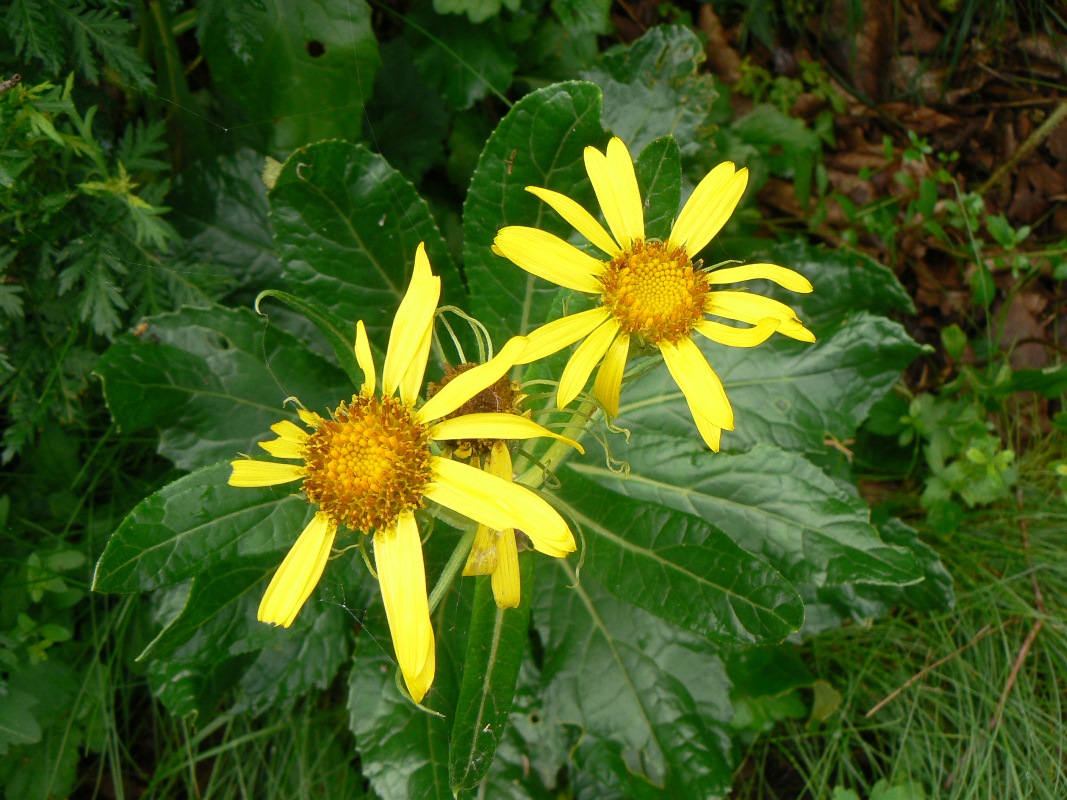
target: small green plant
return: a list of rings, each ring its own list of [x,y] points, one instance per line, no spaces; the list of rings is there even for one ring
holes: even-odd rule
[[[1003,447],[1000,437],[994,433],[992,424],[987,421],[985,409],[975,396],[950,397],[923,393],[911,401],[907,415],[902,418],[901,444],[921,443],[926,464],[930,471],[920,501],[934,526],[943,530],[954,530],[962,516],[961,499],[968,508],[991,504],[1008,498],[1018,476],[1014,451]]]
[[[847,106],[846,98],[836,91],[825,68],[817,62],[805,60],[798,61],[798,77],[775,76],[767,69],[753,62],[750,57],[745,57],[740,64],[740,77],[734,88],[738,93],[750,97],[757,103],[766,102],[776,107],[783,113],[789,113],[801,95],[807,93],[825,101],[833,113],[842,113]]]

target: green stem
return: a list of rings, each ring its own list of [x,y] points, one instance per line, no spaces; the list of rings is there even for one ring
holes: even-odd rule
[[[464,534],[453,551],[429,597],[429,609],[432,614],[465,564],[475,536],[475,530],[467,530]]]
[[[533,465],[522,474],[516,482],[528,486],[532,486],[540,484],[546,471],[550,472],[564,462],[574,450],[573,446],[566,442],[555,440],[537,464]],[[592,421],[599,412],[599,406],[591,401],[584,401],[572,415],[569,423],[560,433],[564,436],[575,441],[580,441],[586,430],[586,426]]]

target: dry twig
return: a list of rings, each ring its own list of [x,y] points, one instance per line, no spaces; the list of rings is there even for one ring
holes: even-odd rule
[[[910,686],[924,677],[931,672],[973,646],[990,634],[998,630],[1002,630],[1015,621],[1018,617],[1013,617],[998,627],[988,623],[973,637],[971,641],[949,654],[924,668],[910,678],[903,684],[878,703],[865,714],[866,719],[871,717]]]

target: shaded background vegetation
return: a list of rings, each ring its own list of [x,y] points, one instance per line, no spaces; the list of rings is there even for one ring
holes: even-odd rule
[[[736,659],[766,659],[765,680],[747,685],[732,671],[734,791],[740,797],[1062,797],[1067,791],[1064,752],[1064,482],[1063,280],[1067,277],[1067,9],[1039,1],[726,0],[704,4],[446,0],[405,4],[338,2],[16,2],[0,4],[0,79],[23,78],[0,97],[0,397],[3,409],[3,549],[0,558],[0,779],[8,797],[363,796],[370,790],[355,752],[341,678],[326,680],[305,697],[265,695],[261,706],[227,684],[203,687],[211,713],[173,715],[174,698],[160,699],[160,675],[134,660],[169,610],[137,597],[90,594],[91,568],[116,526],[139,500],[181,472],[161,454],[155,430],[118,430],[92,374],[103,351],[149,316],[183,307],[246,306],[279,276],[260,173],[265,161],[318,138],[361,140],[419,188],[457,261],[462,254],[461,205],[482,146],[512,101],[553,81],[586,78],[602,86],[608,104],[629,43],[668,22],[698,34],[707,60],[684,94],[651,94],[645,112],[676,115],[694,166],[730,158],[753,168],[753,197],[733,235],[757,248],[801,240],[870,256],[893,271],[911,298],[891,307],[915,340],[929,347],[850,439],[828,440],[820,458],[857,479],[878,516],[896,515],[920,529],[955,581],[955,609],[912,599],[909,610],[863,595],[841,599],[847,621],[814,638]],[[537,699],[520,695],[489,796],[591,796],[580,771],[551,770],[567,757],[539,732]],[[358,619],[367,598],[342,596],[336,603]],[[330,114],[305,114],[308,92]]]

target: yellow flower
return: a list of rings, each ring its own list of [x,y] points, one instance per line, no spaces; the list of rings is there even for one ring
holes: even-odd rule
[[[721,163],[702,180],[684,206],[665,241],[645,238],[643,208],[632,160],[624,142],[613,137],[604,154],[592,147],[585,148],[585,165],[611,234],[584,208],[565,195],[539,187],[528,187],[608,257],[600,261],[548,232],[516,225],[499,230],[493,250],[531,273],[567,288],[600,296],[597,308],[553,321],[528,335],[528,346],[516,363],[526,363],[550,355],[584,338],[571,357],[559,381],[557,404],[562,409],[581,392],[596,364],[601,363],[592,390],[609,415],[617,416],[622,377],[632,344],[656,347],[685,397],[702,437],[712,449],[718,451],[722,429],[733,430],[735,417],[722,384],[691,336],[694,331],[719,344],[746,348],[762,343],[775,331],[802,341],[815,341],[790,307],[772,299],[742,291],[713,291],[712,286],[754,279],[768,279],[794,292],[811,292],[811,283],[795,271],[772,264],[753,264],[706,271],[693,259],[726,224],[747,186],[747,169],[736,171],[732,162]],[[747,323],[748,327],[735,327],[706,317],[711,316]]]
[[[471,550],[463,571],[463,576],[490,575],[492,588],[497,606],[502,609],[518,607],[520,600],[520,579],[517,547],[514,529],[494,530],[485,525],[479,524]],[[506,443],[498,440],[492,445],[486,466],[487,472],[509,482],[512,480],[512,459]]]
[[[373,548],[385,609],[399,665],[412,698],[419,703],[432,683],[435,670],[434,638],[430,622],[422,548],[414,513],[428,499],[493,529],[521,528],[528,532],[536,550],[561,558],[576,549],[573,535],[563,518],[544,500],[526,488],[476,468],[435,454],[434,443],[476,439],[523,439],[538,436],[562,438],[524,417],[501,413],[473,413],[443,419],[510,370],[527,342],[521,336],[509,341],[495,358],[456,377],[424,404],[417,406],[431,344],[434,314],[440,294],[440,279],[433,275],[422,244],[417,251],[412,281],[394,319],[385,359],[380,396],[376,391],[376,370],[363,322],[358,322],[355,353],[365,379],[360,393],[334,410],[330,420],[302,408],[298,414],[311,433],[286,420],[271,426],[278,438],[260,444],[271,456],[302,461],[293,465],[245,458],[232,462],[231,486],[260,487],[299,481],[309,502],[319,507],[271,581],[259,607],[259,620],[289,627],[317,584],[325,568],[339,525],[373,534]]]

